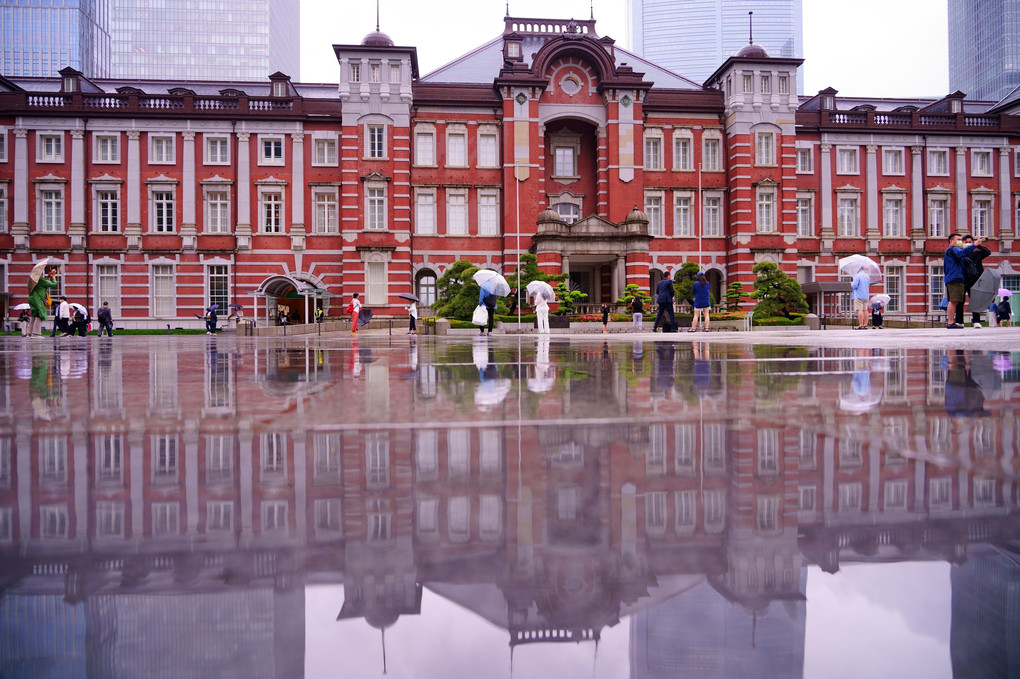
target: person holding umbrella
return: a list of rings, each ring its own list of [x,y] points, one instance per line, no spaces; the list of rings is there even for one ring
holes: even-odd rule
[[[411,300],[406,308],[409,315],[409,330],[408,335],[416,335],[416,321],[418,314],[415,301]]]
[[[42,323],[48,319],[47,306],[48,290],[57,287],[55,279],[57,272],[57,267],[51,266],[44,260],[33,267],[28,280],[28,297],[31,310],[31,320],[27,336],[39,336],[42,327]]]
[[[218,309],[218,304],[211,304],[206,310],[206,320],[207,334],[213,335],[217,332],[217,325],[218,317],[217,313]]]
[[[853,306],[857,314],[858,324],[854,329],[867,329],[867,309],[869,296],[870,276],[862,270],[856,273],[853,277],[851,287]]]

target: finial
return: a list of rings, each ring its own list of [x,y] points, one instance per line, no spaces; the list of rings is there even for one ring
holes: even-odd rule
[[[593,0],[590,0],[590,19],[594,20],[593,5]]]
[[[749,44],[753,44],[753,11],[749,11]]]
[[[509,3],[507,0],[506,5],[506,15],[507,19],[510,15],[509,12]]]
[[[380,32],[380,23],[379,18],[380,14],[379,10],[380,0],[376,0],[377,10],[376,32]]]

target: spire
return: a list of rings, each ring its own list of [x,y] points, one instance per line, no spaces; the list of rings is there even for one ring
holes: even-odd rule
[[[385,641],[385,626],[381,630],[382,649],[383,671],[383,675],[387,674],[386,652]]]
[[[749,11],[749,44],[753,44],[753,11]]]
[[[376,0],[376,8],[377,12],[376,23],[376,32],[380,32],[380,19],[379,21],[380,13],[380,0]]]
[[[590,19],[594,20],[593,4],[593,0],[590,0]]]
[[[505,18],[509,18],[510,17],[509,8],[509,4],[508,0],[507,0],[506,5],[506,13]]]

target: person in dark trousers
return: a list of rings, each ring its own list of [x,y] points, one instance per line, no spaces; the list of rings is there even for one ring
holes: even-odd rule
[[[973,245],[966,248],[960,247],[961,237],[960,233],[954,232],[947,237],[948,247],[944,255],[944,283],[948,301],[946,318],[947,322],[946,329],[962,329],[964,326],[955,322],[957,307],[964,303],[965,295],[965,286],[963,262],[967,255],[968,250],[973,249]]]
[[[871,323],[873,328],[882,329],[884,307],[880,301],[871,302]]]
[[[314,313],[315,321],[317,323],[322,323],[324,319],[324,311],[321,307],[316,309]]]
[[[108,337],[112,337],[113,323],[112,312],[108,304],[105,300],[97,313],[97,320],[99,325],[98,336],[102,337],[105,330]]]
[[[86,337],[90,320],[89,314],[74,306],[72,309],[73,313],[72,317],[71,332],[72,336],[76,334],[81,337]]]
[[[659,281],[656,287],[656,301],[658,308],[655,321],[653,324],[653,333],[662,322],[663,331],[675,331],[676,325],[673,307],[673,301],[675,297],[675,292],[673,281],[667,277]]]
[[[988,248],[976,242],[970,234],[962,237],[963,247],[974,246],[967,253],[967,258],[963,263],[965,288],[965,292],[969,296],[971,288],[981,276],[984,270],[982,260],[992,254]],[[971,313],[972,327],[981,328],[981,312],[972,308]],[[957,306],[954,320],[954,324],[963,325],[964,312],[962,304]]]
[[[211,306],[207,310],[206,320],[207,334],[215,334],[217,331],[217,323],[218,319],[217,310]]]
[[[633,323],[633,331],[637,332],[641,331],[643,319],[643,303],[640,297],[635,295],[631,303],[631,307]]]
[[[601,307],[602,316],[603,334],[607,334],[608,330],[607,329],[609,320],[610,312],[608,304],[603,303]]]
[[[480,304],[484,305],[487,313],[487,331],[485,327],[479,327],[480,334],[487,334],[491,335],[492,330],[494,326],[494,318],[498,299],[497,295],[492,294],[482,290],[480,293]]]

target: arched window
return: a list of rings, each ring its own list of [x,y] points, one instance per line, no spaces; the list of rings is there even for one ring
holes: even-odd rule
[[[417,295],[420,301],[420,305],[424,307],[430,307],[434,305],[436,300],[436,288],[437,278],[435,273],[430,270],[424,270],[418,274],[416,282],[417,288]]]
[[[577,204],[561,202],[553,205],[552,208],[566,223],[571,224],[577,221],[580,217],[580,208]]]

